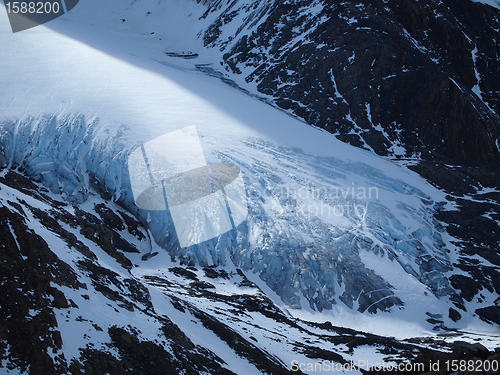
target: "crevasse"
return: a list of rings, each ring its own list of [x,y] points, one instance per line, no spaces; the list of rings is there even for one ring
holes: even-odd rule
[[[87,119],[80,115],[66,116],[45,115],[38,118],[31,117],[18,121],[5,121],[0,124],[0,165],[2,169],[19,169],[74,205],[84,203],[89,195],[97,193],[120,204],[134,214],[150,232],[157,243],[183,264],[224,266],[229,260],[241,268],[255,273],[292,308],[329,309],[339,303],[360,311],[390,310],[394,306],[404,306],[405,298],[398,285],[393,285],[383,277],[386,268],[399,268],[428,288],[438,297],[456,297],[445,275],[451,268],[447,248],[443,240],[439,223],[433,218],[434,202],[422,191],[402,181],[387,177],[383,171],[359,162],[355,163],[333,158],[310,156],[297,149],[287,149],[262,139],[241,139],[237,149],[228,149],[222,140],[208,149],[221,162],[230,162],[239,166],[244,176],[249,212],[247,219],[237,229],[201,244],[180,248],[169,212],[141,210],[135,205],[128,174],[127,157],[140,145],[128,137],[127,129],[123,127],[113,134],[100,128],[98,119]],[[374,254],[381,264],[365,264],[363,254]]]

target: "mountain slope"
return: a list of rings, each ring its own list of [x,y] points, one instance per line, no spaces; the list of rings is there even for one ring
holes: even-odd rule
[[[440,351],[455,349],[450,359],[471,355],[473,347],[463,343],[450,344],[458,338],[473,341],[481,338],[471,332],[458,332],[435,339],[429,337],[398,340],[335,326],[329,322],[319,323],[293,318],[288,310],[278,307],[241,269],[228,265],[224,267],[182,267],[150,240],[146,229],[122,207],[91,192],[84,205],[72,206],[43,186],[15,172],[9,171],[0,179],[2,279],[0,290],[2,296],[1,353],[2,373],[71,374],[95,373],[100,374],[170,374],[174,373],[245,374],[286,374],[296,364],[311,366],[345,366],[347,373],[359,373],[358,369],[368,370],[368,363],[390,366],[411,361],[422,363]],[[364,324],[354,323],[367,328],[374,323],[387,334],[395,320],[371,319]],[[406,330],[397,326],[397,335],[401,337],[424,333],[406,324]],[[489,348],[498,345],[498,339],[493,336],[481,339]],[[353,323],[355,315],[344,317],[340,314],[331,321]],[[479,355],[494,361],[496,357],[486,351]],[[437,319],[438,315],[427,315],[428,319]]]
[[[498,166],[499,158],[498,142],[500,126],[498,104],[499,84],[496,73],[499,69],[498,50],[499,13],[497,9],[468,1],[360,1],[356,3],[312,0],[304,2],[283,1],[273,2],[212,2],[209,10],[218,16],[203,34],[205,47],[221,49],[224,69],[242,78],[236,80],[249,83],[276,105],[354,145],[371,149],[379,154],[401,157],[421,156],[425,159],[478,162]]]
[[[457,235],[437,220],[460,217],[452,199],[408,168],[338,141],[333,135],[308,125],[234,88],[237,84],[215,70],[217,53],[203,47],[197,21],[217,5],[177,1],[174,6],[154,1],[132,2],[126,10],[116,2],[108,2],[96,16],[94,2],[88,1],[54,23],[14,36],[4,33],[0,35],[6,56],[16,56],[16,60],[3,59],[0,81],[5,90],[0,103],[0,161],[2,169],[2,248],[6,265],[14,265],[3,284],[9,303],[1,306],[8,327],[2,327],[3,366],[39,373],[78,373],[89,367],[101,373],[180,371],[199,373],[287,373],[292,361],[370,359],[374,361],[412,359],[428,345],[446,349],[446,344],[418,341],[416,345],[372,335],[378,333],[403,339],[456,328],[465,340],[476,339],[474,332],[485,332],[484,343],[491,348],[497,345],[495,319],[498,300],[498,269],[494,255],[478,258],[475,252],[464,253]],[[235,230],[196,246],[180,248],[169,213],[139,209],[134,203],[127,161],[134,149],[159,136],[195,125],[207,161],[237,164],[243,173],[249,212],[247,220]],[[175,28],[184,37],[166,44],[163,36]],[[15,338],[15,326],[39,327],[43,327]],[[36,350],[24,352],[21,339],[36,343]],[[491,197],[499,193],[491,188],[470,192]],[[361,333],[333,327],[329,322],[370,333]],[[471,279],[478,281],[475,290],[463,287]],[[11,312],[22,306],[18,322]],[[233,88],[205,75],[220,77]],[[0,30],[9,30],[4,19]],[[252,94],[251,86],[239,87]],[[169,359],[153,365],[157,358]]]

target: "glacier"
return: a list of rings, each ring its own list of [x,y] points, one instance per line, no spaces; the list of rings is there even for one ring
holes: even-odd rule
[[[231,144],[211,133],[202,134],[203,143],[212,160],[238,165],[244,176],[249,212],[247,219],[234,230],[198,245],[181,247],[175,235],[172,219],[168,212],[141,209],[136,206],[127,165],[128,156],[140,145],[124,141],[131,138],[125,128],[102,137],[95,134],[100,125],[97,119],[85,119],[83,115],[53,116],[46,115],[39,118],[28,118],[17,122],[5,121],[1,125],[2,165],[4,169],[20,169],[72,204],[83,204],[93,191],[120,204],[136,215],[153,236],[156,242],[182,264],[203,266],[222,265],[232,262],[243,269],[257,274],[291,308],[306,308],[321,311],[339,303],[363,311],[389,310],[393,306],[405,306],[405,295],[398,292],[402,285],[391,285],[369,264],[363,264],[362,253],[371,252],[384,261],[386,268],[402,267],[409,278],[415,278],[438,297],[456,298],[445,275],[452,269],[449,256],[450,248],[443,240],[443,229],[432,216],[439,204],[430,197],[437,194],[422,181],[405,182],[384,172],[390,163],[381,159],[376,166],[331,155],[312,155],[296,147],[288,147],[260,138],[251,137],[232,140]],[[317,131],[300,124],[304,132]],[[354,155],[360,151],[350,150]]]

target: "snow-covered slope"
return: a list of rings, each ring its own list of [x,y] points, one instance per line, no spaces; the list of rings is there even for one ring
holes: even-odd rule
[[[70,340],[77,330],[94,346],[104,347],[109,337],[123,337],[123,332],[96,329],[133,324],[139,338],[150,340],[172,320],[194,344],[214,352],[233,372],[250,374],[286,368],[295,357],[292,349],[306,337],[315,336],[314,347],[335,352],[332,341],[304,331],[304,323],[291,324],[295,318],[319,322],[332,321],[337,325],[405,339],[446,328],[476,331],[496,330],[473,315],[476,308],[494,305],[497,294],[484,290],[481,300],[464,301],[448,282],[459,256],[454,240],[434,217],[437,210],[453,210],[445,194],[405,167],[343,143],[325,131],[310,126],[225,83],[205,74],[216,62],[212,51],[204,49],[198,36],[199,18],[206,10],[206,5],[188,1],[157,2],[153,1],[131,2],[132,14],[117,1],[100,2],[82,1],[71,13],[49,24],[11,35],[5,14],[0,12],[0,39],[3,57],[0,61],[0,161],[4,178],[14,168],[48,188],[48,194],[61,205],[38,202],[6,183],[0,187],[2,206],[22,212],[25,225],[44,240],[57,257],[79,271],[78,280],[91,288],[85,293],[75,286],[59,289],[79,307],[80,320],[67,317],[63,309],[55,313],[63,344],[58,353],[64,353],[66,362],[77,356],[83,342]],[[243,173],[249,212],[247,219],[234,230],[203,244],[180,248],[169,214],[139,209],[134,202],[127,162],[130,155],[143,144],[165,134],[195,125],[207,162],[236,164]],[[121,228],[111,247],[132,246],[132,253],[106,252],[94,227],[83,230],[73,216],[90,223],[104,206],[116,215],[136,216],[137,231]],[[214,338],[215,316],[248,340],[258,342],[257,349],[234,359],[238,338],[231,343]],[[82,256],[63,241],[71,233],[96,255],[94,261],[81,266]],[[246,311],[252,303],[239,305],[243,312],[222,311],[243,296],[254,296],[271,310]],[[255,364],[260,351],[269,351],[269,362]],[[202,268],[222,270],[211,286],[210,273]],[[146,288],[150,299],[141,299],[136,289]],[[215,358],[207,371],[212,373],[222,362]],[[343,349],[353,359],[361,355],[349,348]],[[112,273],[102,279],[106,271],[95,273],[96,265]],[[56,217],[59,224],[47,223],[47,217]],[[157,344],[167,349],[160,336]],[[282,346],[272,344],[280,337]],[[58,224],[66,231],[57,233]]]
[[[474,0],[472,1],[478,2],[489,5],[498,9],[500,9],[500,1],[496,0]]]

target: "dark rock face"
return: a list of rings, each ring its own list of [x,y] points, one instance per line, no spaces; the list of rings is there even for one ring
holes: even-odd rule
[[[28,219],[26,211],[17,202],[10,202],[8,206],[0,206],[0,268],[1,272],[0,291],[1,300],[0,305],[0,347],[4,350],[8,347],[12,368],[16,367],[24,371],[29,369],[31,374],[60,374],[65,370],[64,357],[58,356],[52,359],[51,354],[62,348],[61,334],[57,330],[57,321],[53,309],[68,308],[68,302],[62,292],[52,284],[78,289],[85,287],[78,280],[76,274],[72,268],[58,258],[51,250],[45,240],[27,226]],[[35,186],[27,179],[10,175],[7,179],[12,179],[12,186],[23,186],[24,192]]]
[[[119,375],[126,374],[140,374],[149,375],[178,373],[181,368],[184,374],[196,375],[203,371],[209,373],[228,375],[235,375],[232,371],[222,368],[216,361],[222,361],[208,351],[202,352],[193,344],[185,336],[178,328],[166,319],[164,331],[166,336],[172,339],[177,355],[173,356],[162,347],[150,341],[140,340],[134,330],[127,330],[114,326],[107,330],[114,346],[118,349],[121,358],[118,359],[111,355],[97,350],[87,349],[83,350],[82,363],[74,361],[71,368],[73,374],[82,374],[91,373]],[[180,345],[179,342],[186,345]]]
[[[51,207],[49,211],[34,207],[24,200],[13,197],[6,205],[0,204],[0,368],[17,369],[33,375],[86,374],[166,374],[182,373],[191,374],[207,373],[218,374],[235,374],[220,365],[224,362],[211,352],[192,343],[180,329],[165,316],[158,316],[154,310],[148,289],[133,277],[125,278],[114,271],[100,265],[94,251],[64,227],[77,228],[81,236],[93,242],[114,259],[126,270],[131,267],[131,263],[120,251],[126,251],[131,249],[121,249],[112,241],[118,234],[113,228],[124,230],[125,224],[116,213],[102,204],[96,205],[95,210],[111,228],[105,227],[100,219],[90,213],[75,208],[74,215],[60,208],[61,202],[54,201],[45,194],[44,190],[27,178],[14,172],[10,172],[0,179],[0,185],[14,188],[42,204]],[[171,352],[154,342],[138,338],[138,332],[130,327],[120,327],[109,321],[108,333],[111,347],[115,347],[120,355],[120,359],[108,352],[84,345],[86,334],[80,338],[76,332],[71,339],[82,341],[80,358],[68,358],[62,350],[64,345],[57,316],[64,309],[68,320],[70,311],[78,311],[76,322],[87,322],[85,308],[81,308],[64,294],[59,288],[69,288],[89,300],[93,290],[126,311],[141,311],[160,323],[162,327],[162,338],[170,344]],[[45,239],[29,227],[35,221],[63,240],[69,248],[75,249],[84,257],[71,265],[59,258],[49,246]],[[123,213],[127,217],[130,235],[142,234],[132,223],[133,218]],[[89,277],[91,284],[81,283],[82,272]],[[92,324],[95,331],[104,331],[103,327]]]
[[[500,325],[500,307],[498,306],[489,306],[489,307],[477,309],[476,312],[479,316],[480,315],[483,320],[495,323]]]
[[[470,302],[475,299],[480,302],[484,299],[482,295],[483,291],[500,294],[500,257],[498,249],[500,248],[500,216],[498,212],[498,202],[500,202],[500,195],[497,191],[481,192],[482,187],[493,187],[500,186],[500,174],[497,168],[490,168],[482,166],[448,166],[442,163],[428,162],[423,162],[411,168],[433,183],[441,187],[449,194],[447,199],[455,203],[457,210],[438,210],[436,218],[441,221],[447,223],[447,232],[455,238],[460,240],[460,256],[454,267],[465,272],[468,276],[457,274],[450,277],[451,286],[456,290],[464,301]],[[491,306],[474,310],[485,321],[499,323],[498,306]],[[458,311],[452,312],[450,308],[450,319],[460,319]],[[464,305],[460,303],[455,303],[459,309],[464,310]],[[480,262],[481,257],[487,262]]]
[[[330,0],[316,1],[297,1],[253,2],[251,6],[232,1],[225,10],[220,2],[212,2],[207,14],[214,10],[222,13],[204,34],[205,45],[224,51],[223,65],[228,72],[245,77],[246,82],[256,84],[257,90],[278,106],[316,126],[337,134],[338,138],[357,146],[372,149],[380,155],[417,156],[433,159],[476,162],[497,165],[500,160],[499,148],[496,143],[500,135],[500,78],[499,10],[468,0],[423,1],[402,0],[345,2]],[[220,36],[226,25],[231,23],[235,14],[246,13],[245,21],[234,36],[221,40]]]

